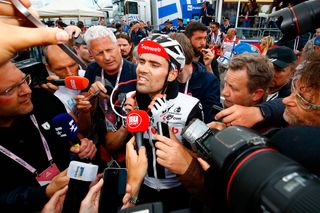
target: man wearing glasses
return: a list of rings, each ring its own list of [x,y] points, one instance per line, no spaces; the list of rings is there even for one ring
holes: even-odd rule
[[[320,92],[319,94],[320,86],[320,58],[318,54],[314,54],[305,62],[303,62],[297,67],[294,79],[292,83],[291,95],[283,99],[276,99],[272,101],[263,103],[253,107],[247,107],[236,105],[222,111],[216,115],[216,119],[224,118],[221,120],[228,123],[232,122],[233,125],[242,125],[250,128],[258,124],[265,126],[276,126],[297,125],[320,126]]]
[[[49,92],[43,89],[30,89],[31,77],[23,73],[12,63],[9,61],[0,66],[0,133],[1,137],[0,142],[0,167],[3,171],[0,180],[0,209],[4,212],[32,212],[39,211],[54,193],[68,184],[69,179],[66,175],[66,171],[62,172],[68,166],[70,158],[70,151],[76,154],[81,158],[85,158],[93,156],[96,150],[92,142],[86,139],[81,139],[81,146],[76,151],[72,146],[71,150],[68,143],[62,141],[57,136],[54,129],[51,125],[51,121],[56,115],[66,112],[62,103],[54,96]],[[87,143],[85,147],[82,146],[83,142]]]
[[[289,126],[289,127],[268,131],[266,136],[270,138],[269,143],[277,149],[281,153],[291,158],[299,163],[313,173],[320,175],[320,159],[319,155],[320,149],[320,92],[320,58],[318,54],[313,54],[307,61],[299,64],[292,82],[291,96],[281,99],[276,99],[269,102],[265,102],[257,106],[251,107],[247,107],[236,105],[222,111],[216,115],[216,119],[223,118],[222,122],[232,122],[233,125],[239,125],[249,127],[266,127]],[[209,126],[222,129],[221,125],[214,123],[210,123]]]
[[[297,78],[293,80],[292,85],[291,95],[283,99],[283,102],[286,106],[283,117],[291,125],[301,125],[320,126],[320,69],[320,60],[319,56],[315,56],[315,57],[305,64],[301,71],[301,75],[299,72]]]

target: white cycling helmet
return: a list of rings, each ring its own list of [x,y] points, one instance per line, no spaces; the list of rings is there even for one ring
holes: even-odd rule
[[[185,58],[183,50],[180,44],[175,40],[171,38],[167,35],[161,34],[153,34],[148,37],[140,41],[139,45],[138,46],[138,55],[145,53],[149,53],[161,56],[167,59],[170,63],[173,68],[173,69],[177,69],[180,73],[180,71],[185,65]]]

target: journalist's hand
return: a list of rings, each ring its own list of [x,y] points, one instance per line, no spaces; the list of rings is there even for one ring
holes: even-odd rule
[[[148,166],[148,162],[146,154],[146,150],[144,146],[139,147],[138,155],[134,147],[135,143],[135,139],[133,136],[126,145],[126,165],[128,172],[128,178],[127,183],[131,185],[132,194],[138,195],[140,189],[140,185],[142,184],[145,174],[146,176]]]
[[[97,93],[98,97],[105,99],[110,97],[105,93],[107,93],[107,89],[105,87],[100,81],[97,81],[93,83],[88,91],[88,94],[94,94],[96,95]]]
[[[259,122],[263,120],[263,117],[259,108],[257,107],[247,107],[238,105],[234,105],[230,107],[219,112],[215,117],[216,120],[223,118],[222,122],[228,126],[233,125],[237,125],[244,126],[250,128]]]
[[[61,189],[54,193],[54,194],[48,202],[44,207],[41,212],[42,213],[61,213],[62,211],[63,206],[66,194],[68,187],[69,186],[65,186],[65,187]]]
[[[52,180],[47,186],[45,192],[48,198],[51,198],[55,192],[63,188],[68,185],[70,179],[67,175],[67,169],[65,169],[65,170],[52,179]]]
[[[48,83],[41,84],[40,87],[45,89],[53,93],[59,89],[59,87],[49,82]],[[48,81],[51,80],[58,80],[59,78],[58,76],[52,75],[53,76],[49,76],[46,78]]]
[[[225,129],[227,127],[226,124],[225,124],[221,122],[217,122],[213,121],[207,124],[207,126],[208,126],[212,129],[216,129],[221,130]]]
[[[83,158],[87,158],[91,159],[95,156],[97,149],[95,145],[92,140],[86,139],[88,138],[84,138],[80,140],[81,142],[80,146],[75,145],[70,148],[70,151],[78,155],[78,157],[82,159]]]
[[[103,185],[103,179],[100,179],[100,180],[98,183],[91,187],[89,191],[84,199],[81,203],[79,213],[98,213],[99,205],[99,201],[101,189]]]
[[[129,112],[137,108],[137,103],[135,99],[136,93],[137,92],[133,92],[130,96],[131,97],[126,97],[125,103],[124,106],[124,110],[127,112]]]
[[[34,46],[41,45],[55,44],[67,42],[69,37],[66,31],[55,28],[28,28],[30,25],[26,18],[16,10],[16,8],[12,5],[10,1],[2,1],[0,4],[0,40],[1,44],[0,53],[0,65],[4,64],[14,56],[17,51]],[[31,5],[30,0],[20,0],[28,9]]]

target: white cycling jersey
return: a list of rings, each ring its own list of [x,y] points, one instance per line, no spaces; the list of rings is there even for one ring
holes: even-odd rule
[[[183,142],[184,141],[181,135],[182,130],[191,119],[196,118],[203,120],[203,115],[201,103],[198,99],[182,93],[178,93],[177,98],[166,100],[166,109],[161,112],[159,116],[155,117],[156,116],[152,116],[150,126],[148,132],[144,132],[144,144],[147,150],[148,164],[148,172],[145,178],[144,182],[148,187],[156,189],[167,189],[176,187],[182,184],[180,182],[177,178],[176,175],[157,163],[155,154],[156,150],[154,145],[155,143],[152,133],[159,133],[159,123],[161,122],[162,129],[164,133],[163,135],[168,136],[169,131],[173,132],[179,141]]]

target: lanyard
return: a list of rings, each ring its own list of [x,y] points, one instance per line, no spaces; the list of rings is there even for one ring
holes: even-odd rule
[[[115,87],[114,85],[115,88],[118,84],[120,80],[122,69],[123,63],[123,59],[121,63],[120,70],[118,72],[117,78],[115,83]],[[103,82],[101,82],[105,87],[105,78],[103,68],[101,70],[101,81]],[[105,113],[108,109],[108,107],[106,103],[108,101],[104,100],[103,99],[103,103],[100,103],[104,105],[100,107],[102,107],[105,109],[102,109]]]
[[[220,44],[221,42],[221,38],[220,40],[221,34],[220,32],[216,33],[218,34],[212,33],[211,38],[211,43],[216,44],[214,45],[218,45],[218,40]],[[215,35],[217,35],[216,39],[215,36]]]
[[[122,71],[123,61],[123,59],[121,63],[120,70],[119,69],[118,73],[115,85],[113,86],[116,87],[117,86],[120,80],[121,73]],[[101,80],[103,85],[105,86],[105,81],[104,72],[102,68],[101,71]]]
[[[187,82],[186,82],[184,94],[187,94],[188,90],[189,83],[190,77]]]
[[[32,173],[37,174],[37,170],[25,161],[7,149],[1,145],[0,146],[0,152],[1,152],[5,155],[21,165]],[[50,163],[51,166],[52,164],[53,159],[47,142],[40,130],[37,122],[34,115],[32,114],[30,117],[33,123],[36,127],[37,128],[41,138],[48,160]]]

